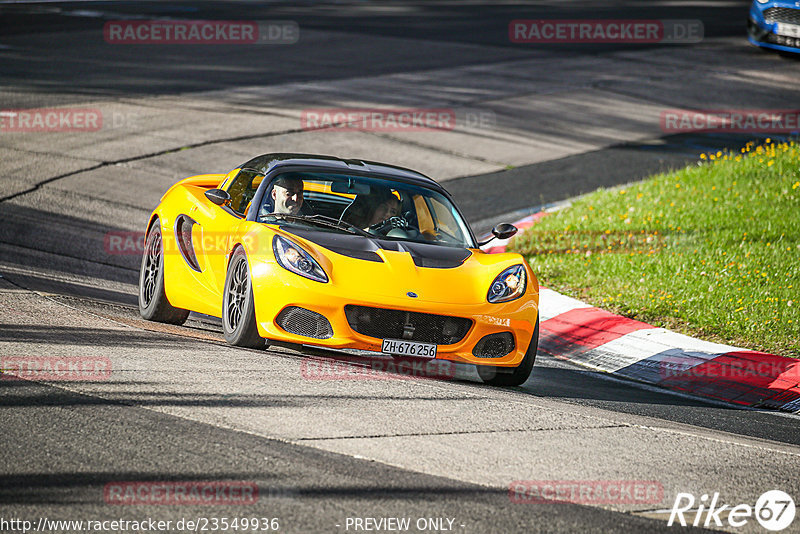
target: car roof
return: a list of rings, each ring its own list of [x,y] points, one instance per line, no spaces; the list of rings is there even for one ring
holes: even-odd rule
[[[349,172],[356,171],[369,173],[373,172],[389,177],[393,177],[408,182],[416,183],[441,190],[445,189],[434,180],[416,171],[406,168],[383,163],[357,159],[344,159],[332,156],[294,153],[268,153],[252,159],[241,166],[241,168],[250,168],[266,174],[276,167],[292,165],[317,167],[336,172]]]

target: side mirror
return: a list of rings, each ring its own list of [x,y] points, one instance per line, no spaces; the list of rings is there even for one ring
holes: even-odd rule
[[[478,243],[478,246],[481,247],[487,244],[496,238],[501,239],[507,239],[511,237],[517,233],[518,229],[514,225],[506,223],[500,223],[493,228],[492,232],[493,236],[486,240]]]
[[[492,233],[496,238],[501,239],[507,239],[511,237],[517,233],[518,229],[514,225],[506,223],[500,223],[493,228]]]
[[[221,189],[212,189],[205,191],[205,196],[212,202],[217,205],[222,205],[231,200],[230,195],[225,191]]]

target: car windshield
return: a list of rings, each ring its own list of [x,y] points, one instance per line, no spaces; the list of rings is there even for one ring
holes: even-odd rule
[[[423,186],[384,178],[310,172],[285,172],[275,177],[270,183],[258,212],[258,221],[266,223],[278,223],[282,225],[312,227],[334,232],[342,232],[385,239],[403,240],[468,248],[475,246],[466,224],[450,200],[439,192]]]

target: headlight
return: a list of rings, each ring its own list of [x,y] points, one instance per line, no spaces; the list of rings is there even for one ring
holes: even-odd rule
[[[523,265],[517,265],[506,269],[495,278],[491,285],[486,299],[491,303],[496,303],[505,302],[516,299],[524,293],[526,286],[526,273]]]
[[[316,281],[324,283],[328,281],[327,275],[318,263],[306,252],[300,247],[289,240],[278,235],[276,235],[273,241],[273,248],[275,256],[278,262],[282,267],[299,275]]]
[[[764,4],[768,2],[770,0],[757,0],[759,3]]]

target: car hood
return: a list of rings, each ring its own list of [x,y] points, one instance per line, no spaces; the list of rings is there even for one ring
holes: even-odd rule
[[[358,259],[377,262],[385,261],[380,253],[382,251],[403,252],[409,254],[416,266],[421,267],[450,269],[460,266],[471,254],[470,249],[437,245],[407,241],[373,238],[356,235],[282,227],[283,230],[303,238],[319,246],[342,255]]]
[[[465,248],[366,237],[356,235],[283,227],[282,231],[300,238],[307,248],[318,260],[329,275],[333,283],[342,288],[352,288],[354,294],[366,294],[393,298],[410,297],[412,292],[421,301],[461,304],[474,304],[485,303],[489,287],[495,277],[507,267],[516,263],[524,263],[520,255],[514,254],[489,255]]]

